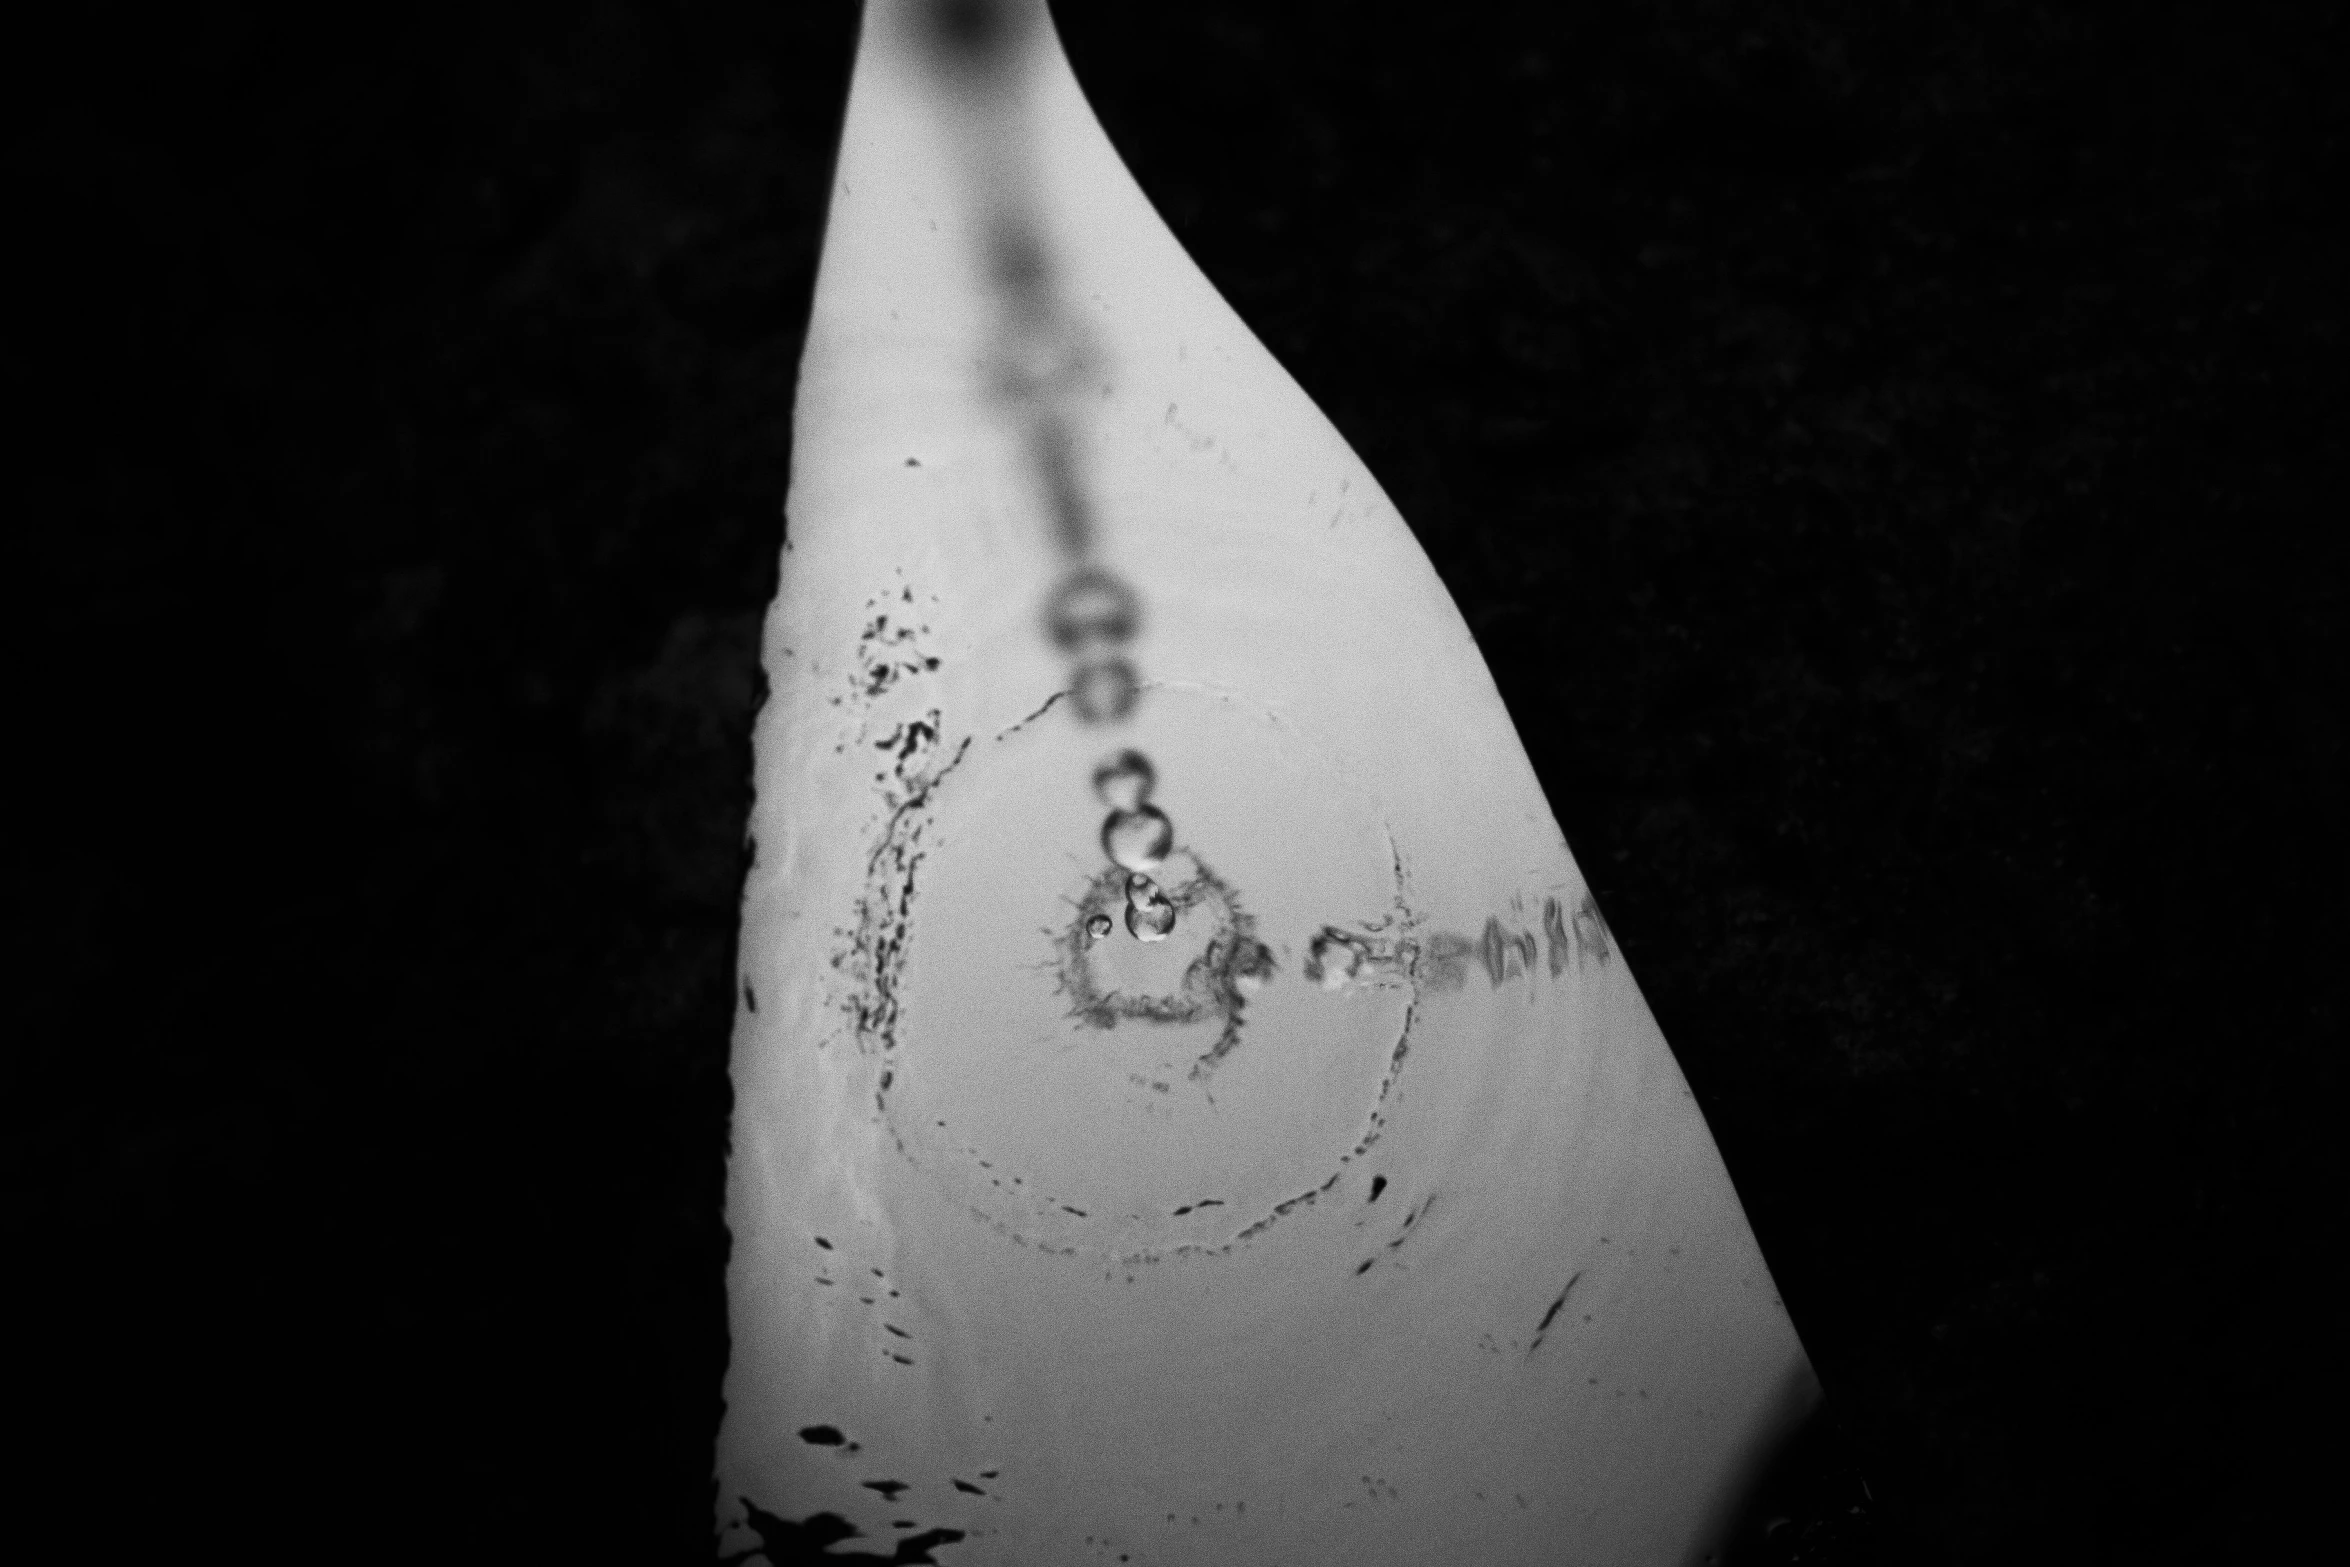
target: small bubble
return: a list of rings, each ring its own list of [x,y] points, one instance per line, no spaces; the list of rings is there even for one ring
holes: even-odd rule
[[[1086,933],[1091,937],[1097,939],[1110,935],[1114,927],[1110,916],[1096,913],[1086,921]]]
[[[1174,845],[1172,823],[1165,813],[1150,805],[1143,805],[1136,809],[1112,811],[1104,822],[1101,839],[1105,854],[1117,865],[1132,872],[1146,873],[1156,870]]]
[[[1130,907],[1143,907],[1159,898],[1160,892],[1154,880],[1148,874],[1138,871],[1129,876],[1126,887],[1127,900]]]
[[[1174,927],[1177,912],[1173,903],[1153,887],[1147,900],[1138,904],[1131,899],[1125,918],[1129,931],[1142,942],[1155,942],[1165,939]]]
[[[1131,714],[1138,691],[1138,681],[1131,665],[1123,658],[1112,657],[1081,666],[1074,676],[1072,690],[1076,712],[1082,721],[1091,724],[1120,721]]]
[[[1149,760],[1139,751],[1126,749],[1104,760],[1094,771],[1093,784],[1103,801],[1119,811],[1133,812],[1146,804],[1155,784],[1155,773]]]
[[[1132,589],[1116,576],[1097,567],[1079,567],[1063,579],[1054,592],[1047,611],[1047,631],[1056,646],[1073,653],[1100,644],[1120,645],[1132,639],[1139,627],[1139,603]]]

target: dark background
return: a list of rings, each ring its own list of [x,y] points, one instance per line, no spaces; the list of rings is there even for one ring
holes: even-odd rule
[[[1901,1],[1061,6],[1078,72],[1141,181],[1205,269],[1382,476],[1474,626],[1565,826],[1699,1094],[1834,1405],[1837,1431],[1756,1560],[2268,1562],[2335,1489],[2343,825],[2344,31],[2338,6]],[[706,1556],[724,1332],[726,1061],[759,619],[776,583],[793,380],[854,25],[846,4],[613,4],[94,8],[12,44],[10,95],[19,712],[18,1013],[6,1045],[16,1425],[35,1439],[9,1529],[66,1528],[79,1558],[174,1560],[225,1539],[250,1558],[670,1562]]]

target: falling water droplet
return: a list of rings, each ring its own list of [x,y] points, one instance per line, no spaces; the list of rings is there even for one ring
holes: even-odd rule
[[[1086,921],[1086,929],[1089,936],[1098,939],[1108,936],[1114,928],[1113,922],[1109,915],[1096,913]]]
[[[1080,567],[1064,577],[1053,593],[1047,612],[1047,631],[1056,646],[1069,653],[1101,645],[1120,645],[1132,639],[1138,628],[1141,609],[1134,591],[1123,580],[1097,567]]]
[[[1122,657],[1110,657],[1083,664],[1073,676],[1072,694],[1077,715],[1088,724],[1121,721],[1132,712],[1138,691],[1138,681],[1132,666]]]
[[[1129,931],[1142,942],[1155,942],[1165,939],[1172,930],[1176,921],[1175,905],[1153,886],[1146,901],[1138,903],[1131,898],[1125,918]]]
[[[1119,811],[1132,812],[1146,805],[1155,783],[1155,773],[1149,760],[1139,751],[1126,749],[1104,760],[1097,768],[1093,776],[1094,786],[1103,801]]]
[[[1146,804],[1132,810],[1112,811],[1104,822],[1101,842],[1106,855],[1117,865],[1132,872],[1147,873],[1156,870],[1173,847],[1173,831],[1171,821],[1164,812]]]

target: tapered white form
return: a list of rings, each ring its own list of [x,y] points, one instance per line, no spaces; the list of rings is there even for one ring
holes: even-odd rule
[[[732,1358],[717,1465],[723,1546],[751,1551],[777,1524],[837,1515],[880,1557],[911,1536],[949,1563],[1641,1563],[1701,1560],[1754,1464],[1814,1400],[1811,1374],[1697,1107],[1583,882],[1464,622],[1371,474],[1196,270],[1120,165],[1038,12],[1009,79],[1032,157],[1026,205],[1083,344],[1081,392],[1063,403],[1100,560],[1138,590],[1146,618],[1129,651],[1145,684],[1130,722],[1088,728],[1058,699],[1069,667],[1040,631],[1040,605],[1060,565],[1023,416],[1001,391],[1003,314],[978,231],[1001,202],[904,9],[869,10],[858,54],[798,395],[786,555],[764,651],[773,693],[757,725],[756,861],[745,894],[730,1190]],[[1103,857],[1093,766],[1121,745],[1149,755],[1177,845],[1157,877],[1180,911],[1163,943],[1128,935],[1118,875]],[[1231,961],[1260,942],[1270,973]]]

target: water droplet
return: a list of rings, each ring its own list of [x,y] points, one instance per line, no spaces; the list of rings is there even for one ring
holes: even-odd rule
[[[1118,866],[1137,873],[1147,873],[1158,868],[1173,846],[1172,822],[1163,811],[1146,804],[1136,809],[1112,811],[1105,820],[1101,840],[1106,855]]]
[[[1103,801],[1119,811],[1133,812],[1146,804],[1155,784],[1155,773],[1149,760],[1139,751],[1126,749],[1104,760],[1095,771],[1092,782]]]
[[[1132,639],[1139,627],[1140,607],[1134,591],[1119,578],[1097,567],[1079,567],[1063,579],[1054,592],[1047,610],[1047,631],[1056,646],[1069,653],[1101,645],[1120,645]]]
[[[1174,927],[1177,912],[1173,903],[1153,887],[1148,899],[1141,903],[1130,902],[1125,918],[1129,931],[1142,942],[1155,942],[1165,939]]]
[[[1073,678],[1072,693],[1077,714],[1087,724],[1122,721],[1132,712],[1138,690],[1138,680],[1131,665],[1123,658],[1112,657],[1081,666]]]
[[[1109,915],[1096,913],[1086,921],[1086,929],[1089,936],[1098,939],[1110,935],[1114,927]]]

